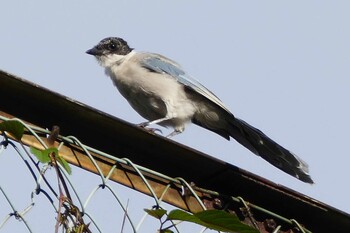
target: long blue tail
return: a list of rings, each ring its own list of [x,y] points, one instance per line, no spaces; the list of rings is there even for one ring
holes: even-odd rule
[[[242,120],[237,118],[233,118],[230,122],[231,123],[231,127],[229,131],[230,136],[255,154],[261,157],[276,167],[289,174],[304,182],[310,183],[314,183],[309,174],[308,165],[302,160],[294,154],[288,150],[281,146],[264,134],[264,133]]]

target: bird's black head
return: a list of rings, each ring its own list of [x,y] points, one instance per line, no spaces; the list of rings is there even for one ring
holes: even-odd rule
[[[91,55],[98,56],[113,54],[122,55],[126,55],[132,51],[133,49],[129,47],[126,41],[121,38],[115,37],[109,37],[102,40],[95,46],[91,49],[87,50],[86,53]]]

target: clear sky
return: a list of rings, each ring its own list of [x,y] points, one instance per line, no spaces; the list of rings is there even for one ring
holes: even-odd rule
[[[185,70],[218,96],[234,114],[258,128],[285,147],[291,150],[309,164],[314,185],[305,184],[279,170],[250,152],[234,141],[228,141],[215,134],[196,126],[189,126],[182,135],[176,136],[174,140],[199,150],[345,211],[350,212],[348,179],[350,175],[349,137],[350,61],[349,1],[159,1],[85,1],[20,1],[13,0],[1,2],[0,27],[0,69],[7,71],[132,123],[139,123],[144,121],[127,103],[121,96],[95,60],[84,52],[109,35],[122,37],[136,50],[160,53],[180,63]],[[74,175],[79,182],[88,182],[77,171]]]

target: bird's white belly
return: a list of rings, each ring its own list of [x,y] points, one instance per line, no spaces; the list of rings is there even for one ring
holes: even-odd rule
[[[152,72],[147,72],[146,77],[137,75],[146,72],[137,72],[137,68],[135,66],[133,70],[120,70],[116,73],[118,78],[111,78],[120,92],[127,100],[134,109],[137,112],[146,119],[151,121],[166,117],[169,117],[170,119],[160,124],[164,126],[171,126],[175,128],[184,127],[186,122],[190,121],[196,110],[196,107],[193,102],[188,99],[182,85],[177,82],[174,78],[165,75]]]

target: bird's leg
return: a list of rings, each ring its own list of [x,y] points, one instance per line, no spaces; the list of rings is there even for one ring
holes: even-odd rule
[[[146,127],[153,124],[158,124],[164,121],[171,119],[172,118],[168,116],[166,117],[155,120],[146,122],[139,124],[139,126],[144,127]]]
[[[184,130],[184,128],[179,128],[181,129],[175,129],[173,132],[166,136],[168,138],[170,138],[174,136],[183,132]]]
[[[157,124],[167,120],[171,119],[171,117],[163,117],[165,118],[161,118],[156,120],[145,122],[138,124],[139,127],[145,128],[150,125],[155,124]],[[157,131],[159,131],[161,133],[163,132],[159,129],[155,128],[146,128],[148,129],[154,133]]]

